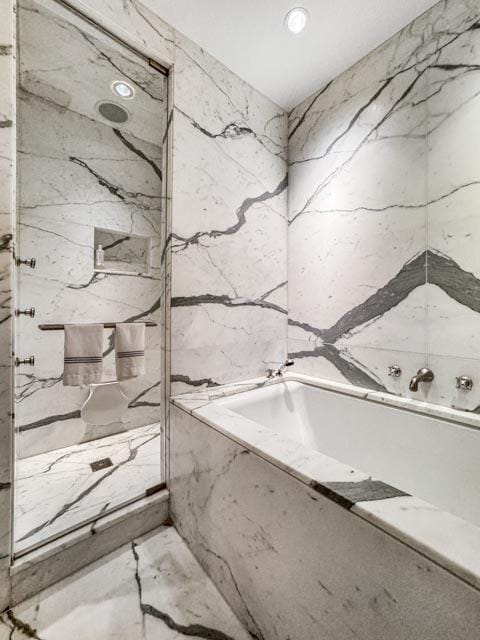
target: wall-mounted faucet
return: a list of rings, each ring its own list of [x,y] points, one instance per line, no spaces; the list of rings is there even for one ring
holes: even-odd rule
[[[294,365],[294,361],[289,359],[288,359],[276,370],[270,367],[267,371],[267,379],[272,379],[276,377],[282,377],[284,372],[285,372],[286,368]]]
[[[473,381],[471,377],[469,376],[464,375],[456,378],[456,388],[468,391],[472,390],[473,386]]]
[[[418,386],[419,382],[426,382],[431,383],[434,379],[434,375],[432,371],[428,368],[421,368],[411,379],[409,387],[410,391],[414,392],[418,392]]]

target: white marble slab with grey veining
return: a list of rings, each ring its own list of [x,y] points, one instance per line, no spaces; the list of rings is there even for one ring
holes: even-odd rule
[[[417,369],[428,364],[436,374],[432,384],[422,386],[417,395],[428,402],[476,412],[480,404],[480,361],[478,354],[480,279],[477,247],[479,230],[476,205],[480,180],[478,157],[480,131],[477,118],[480,83],[480,3],[476,0],[443,0],[293,110],[289,118],[289,351],[304,373],[412,397],[408,382]],[[468,375],[475,381],[472,392],[456,389],[455,376]],[[400,380],[388,376],[388,365],[399,364],[404,372]]]
[[[252,446],[248,443],[254,423],[247,420],[230,421],[225,410],[224,422],[212,427],[202,415],[191,414],[175,405],[172,409],[171,512],[175,525],[253,637],[265,640],[309,640],[313,638],[350,640],[423,639],[476,640],[480,621],[480,591],[466,582],[470,577],[449,565],[432,556],[426,543],[425,529],[418,549],[387,527],[381,517],[358,517],[356,507],[381,511],[381,505],[395,503],[403,518],[390,509],[390,520],[400,527],[416,519],[413,508],[408,518],[403,506],[418,508],[414,498],[403,497],[361,502],[349,508],[316,486],[310,486],[269,457],[266,436],[260,447],[261,427],[257,424],[257,442]],[[463,550],[463,558],[473,568],[479,557],[473,546]],[[451,532],[464,542],[478,544],[480,537],[468,538],[464,529],[452,527]],[[285,439],[283,443],[283,457],[294,456],[294,444],[290,449]],[[318,469],[327,475],[324,457],[320,455]],[[449,523],[441,517],[433,519],[436,526],[445,526]],[[363,480],[358,477],[350,485],[362,486]],[[337,472],[332,459],[331,478]],[[314,452],[309,452],[313,470]],[[272,432],[271,444],[277,440]]]
[[[207,640],[250,640],[250,636],[237,619],[173,527],[164,527],[133,541],[12,609],[0,614],[0,640],[20,640],[27,637],[39,640],[63,640],[67,637],[73,637],[77,640],[175,640],[185,637],[203,638]]]
[[[15,507],[15,551],[18,553],[48,541],[87,522],[93,522],[99,517],[137,498],[145,496],[146,490],[158,486],[162,480],[161,449],[159,424],[154,424],[103,438],[18,460],[16,464]],[[108,461],[109,466],[97,469],[90,466],[101,461]]]
[[[192,42],[177,33],[175,44],[175,146],[173,159],[172,264],[172,387],[174,393],[257,376],[271,361],[282,361],[285,357],[287,311],[286,300],[286,197],[287,177],[286,154],[286,115],[282,110],[248,85]]]

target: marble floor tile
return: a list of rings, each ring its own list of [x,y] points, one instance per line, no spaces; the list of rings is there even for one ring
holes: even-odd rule
[[[78,640],[175,640],[185,637],[203,638],[213,640],[251,640],[251,636],[246,632],[173,527],[163,527],[131,543],[42,592],[33,598],[0,615],[0,640],[20,640],[33,637],[39,640],[64,640],[69,637]]]
[[[52,538],[85,522],[93,521],[106,512],[144,494],[145,490],[161,483],[160,425],[156,423],[147,426],[100,439],[44,453],[17,461],[15,485],[15,549],[17,553]],[[96,471],[92,470],[91,463],[109,458],[113,465]]]

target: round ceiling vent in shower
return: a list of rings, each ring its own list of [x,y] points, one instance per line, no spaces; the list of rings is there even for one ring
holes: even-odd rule
[[[130,118],[128,111],[123,107],[113,102],[107,101],[103,101],[97,104],[97,111],[106,119],[116,124],[125,123]]]

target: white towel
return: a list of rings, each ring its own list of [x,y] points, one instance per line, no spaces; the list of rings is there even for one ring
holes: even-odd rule
[[[145,323],[121,323],[116,325],[115,338],[116,360],[116,370],[118,380],[123,380],[140,376],[145,374]]]
[[[63,386],[78,386],[101,382],[103,363],[103,324],[66,324],[64,330],[65,337],[64,354],[64,363]]]

